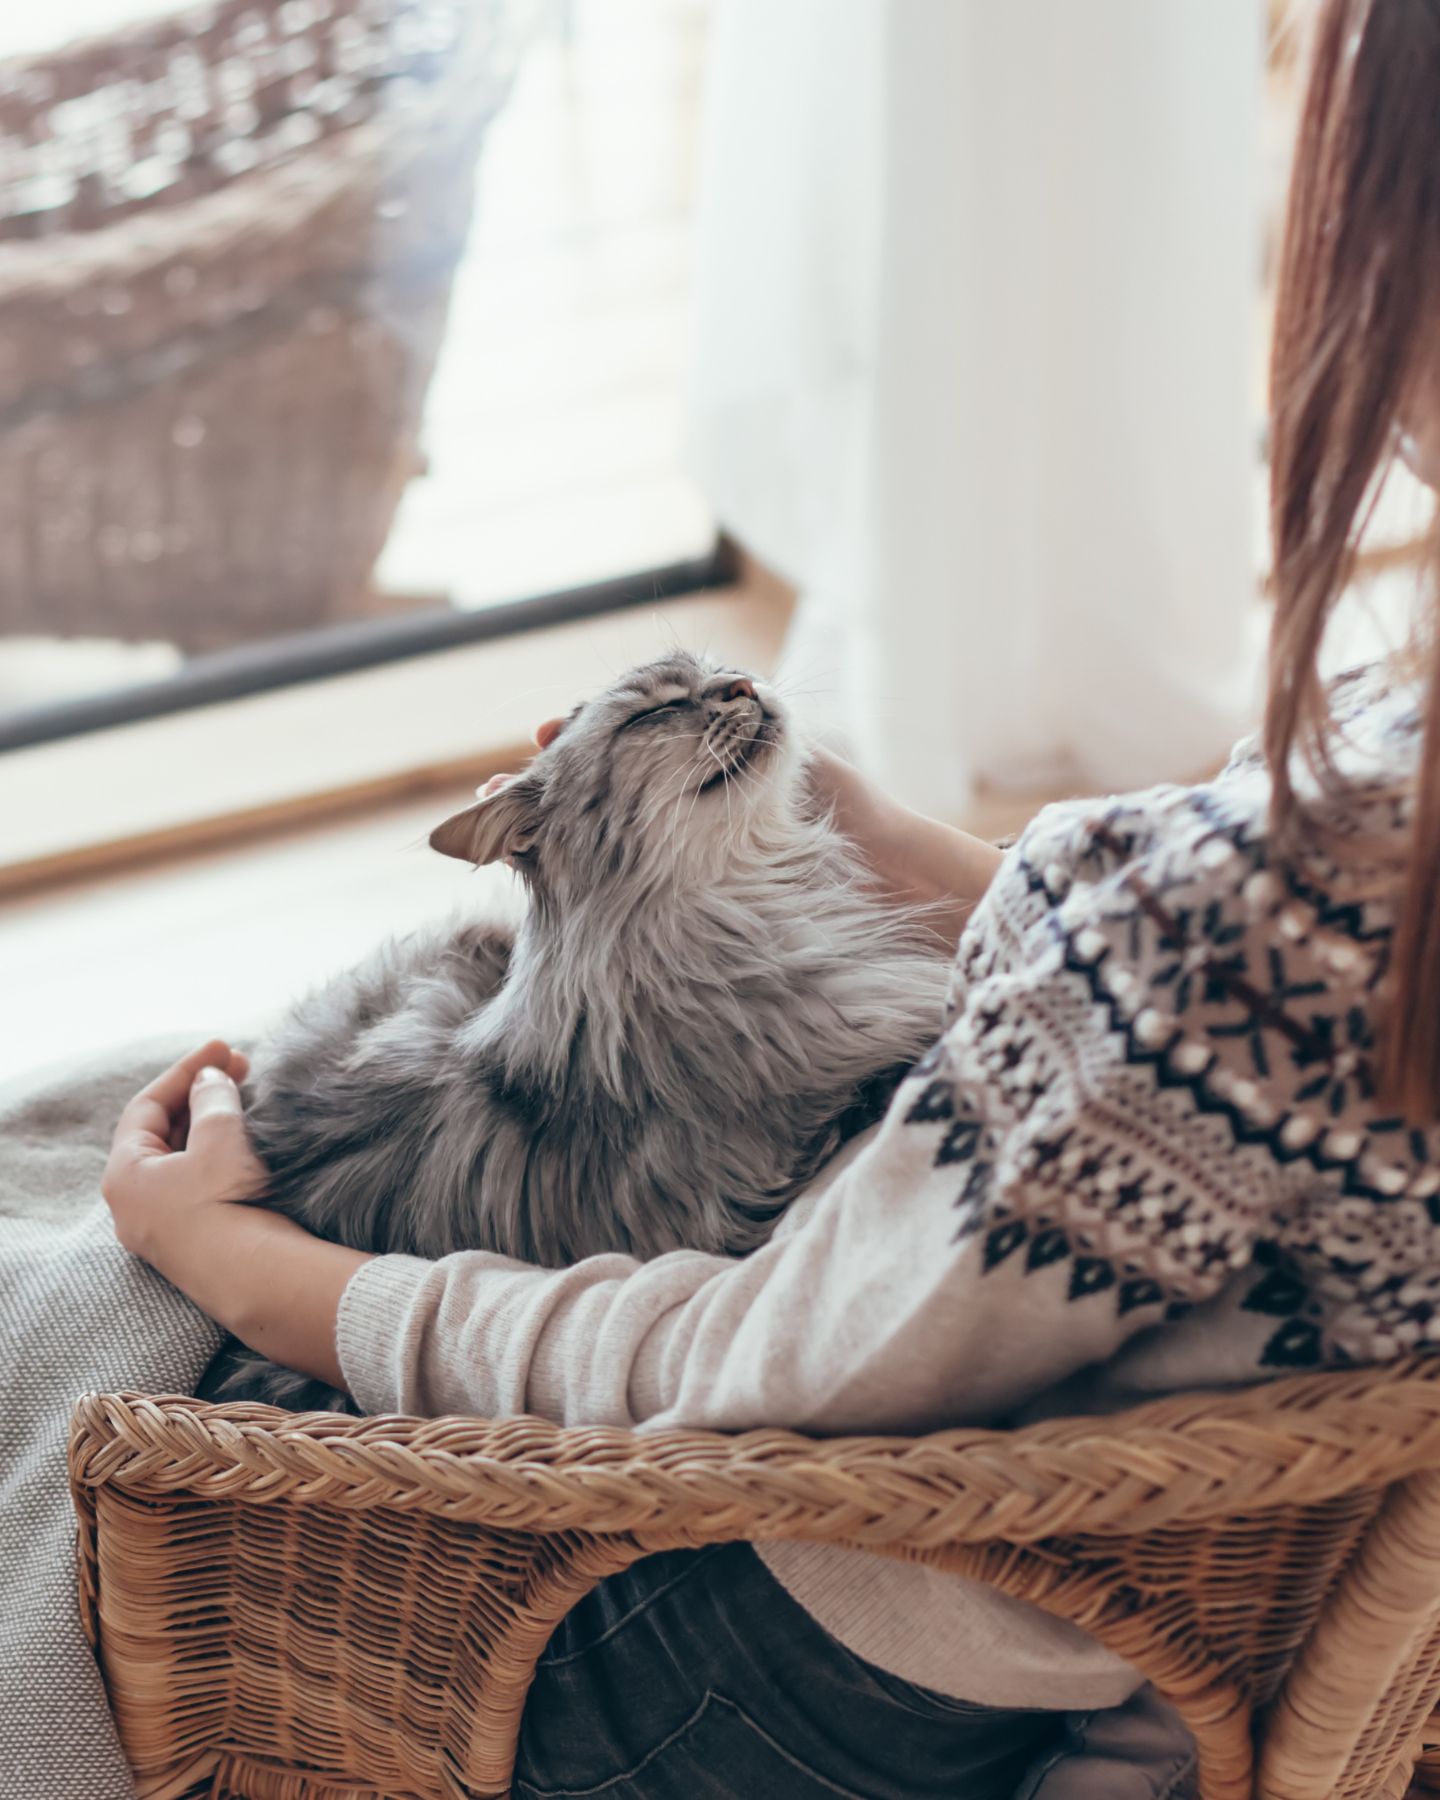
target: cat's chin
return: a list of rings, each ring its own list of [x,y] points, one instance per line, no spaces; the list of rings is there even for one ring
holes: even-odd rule
[[[745,786],[747,777],[768,772],[776,763],[781,744],[778,735],[771,735],[767,727],[763,725],[750,739],[728,751],[724,763],[700,785],[699,792],[704,794],[730,786]]]

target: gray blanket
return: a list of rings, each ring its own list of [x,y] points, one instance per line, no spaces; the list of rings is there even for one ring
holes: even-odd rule
[[[0,1800],[132,1800],[133,1789],[119,1749],[98,1672],[80,1627],[76,1593],[73,1516],[65,1473],[68,1417],[74,1396],[91,1389],[190,1393],[219,1342],[219,1331],[177,1292],[118,1247],[97,1188],[111,1132],[123,1102],[187,1044],[130,1052],[101,1068],[75,1068],[0,1087],[0,1560]]]

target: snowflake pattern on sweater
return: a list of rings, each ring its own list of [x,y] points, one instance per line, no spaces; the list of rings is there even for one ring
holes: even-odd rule
[[[1392,918],[1380,870],[1310,855],[1302,869],[1272,855],[1267,823],[1270,782],[1253,742],[1241,746],[1215,782],[1045,808],[1009,855],[960,944],[946,1034],[913,1074],[904,1120],[934,1135],[933,1166],[954,1176],[959,1241],[979,1240],[981,1270],[1069,1268],[1069,1301],[1109,1294],[1117,1315],[1175,1319],[1246,1272],[1241,1309],[1274,1320],[1259,1361],[1263,1369],[1307,1368],[1381,1359],[1440,1342],[1440,1132],[1412,1130],[1377,1098],[1372,1069],[1378,996],[1388,968]],[[1331,692],[1341,736],[1337,761],[1356,792],[1349,828],[1393,840],[1407,828],[1406,778],[1413,772],[1419,729],[1415,695],[1372,671],[1345,676]]]

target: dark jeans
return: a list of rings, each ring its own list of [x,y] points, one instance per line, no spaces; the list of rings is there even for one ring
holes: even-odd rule
[[[996,1711],[932,1693],[864,1663],[823,1631],[774,1579],[747,1544],[655,1555],[602,1583],[562,1622],[541,1658],[523,1720],[513,1791],[517,1800],[602,1796],[607,1800],[946,1800],[1013,1800],[1022,1781],[1063,1754],[1072,1722],[1061,1713]]]

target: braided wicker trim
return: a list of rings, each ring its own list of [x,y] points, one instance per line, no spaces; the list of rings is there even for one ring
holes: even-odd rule
[[[108,1484],[155,1499],[170,1494],[263,1505],[286,1501],[349,1509],[384,1507],[533,1532],[695,1532],[765,1538],[799,1537],[914,1550],[998,1541],[1019,1544],[1078,1533],[1120,1537],[1323,1500],[1440,1467],[1440,1361],[1418,1360],[1353,1374],[1312,1376],[1226,1395],[1180,1395],[1111,1419],[1058,1419],[1015,1432],[950,1431],[919,1439],[855,1438],[816,1441],[774,1430],[735,1436],[673,1430],[647,1437],[607,1428],[564,1429],[528,1417],[504,1421],[296,1415],[254,1405],[211,1406],[193,1399],[91,1394],[78,1401],[73,1418],[70,1471],[77,1491]]]

